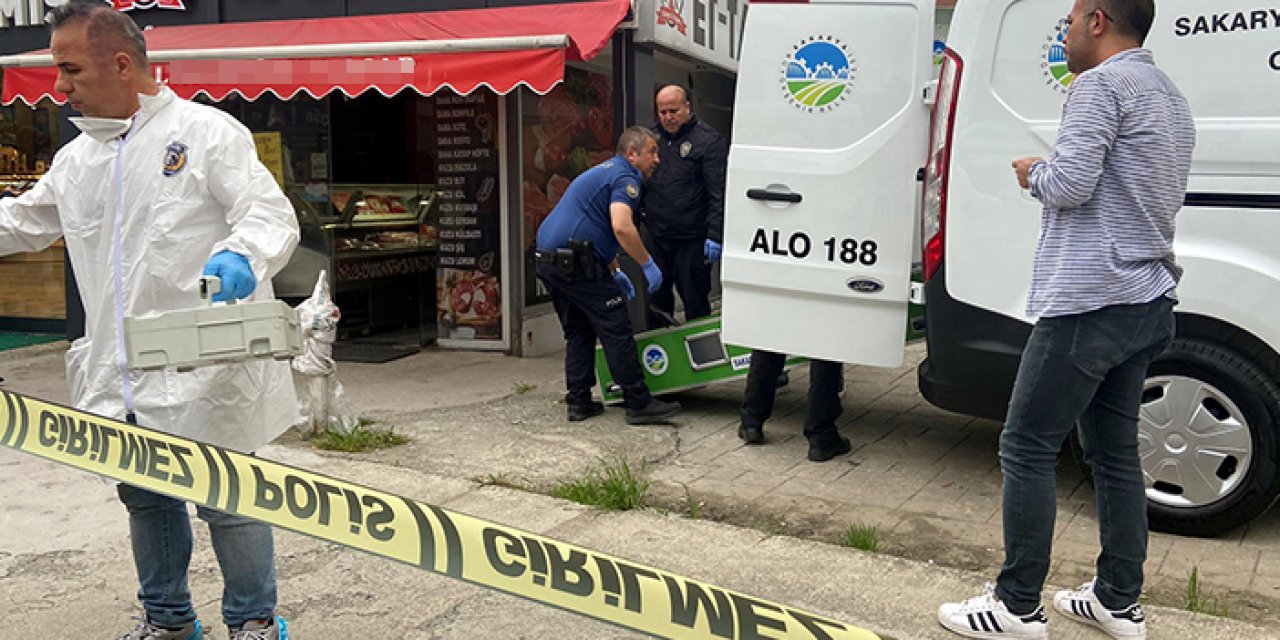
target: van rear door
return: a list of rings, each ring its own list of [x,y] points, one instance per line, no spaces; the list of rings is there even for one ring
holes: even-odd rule
[[[931,78],[934,0],[873,0],[756,2],[750,4],[740,60],[726,193],[725,250],[722,271],[724,339],[729,343],[810,357],[882,366],[898,366],[902,363],[911,268],[915,212],[921,191],[916,176],[925,159],[930,114],[923,93]]]

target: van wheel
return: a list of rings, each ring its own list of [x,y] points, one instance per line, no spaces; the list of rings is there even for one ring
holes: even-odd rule
[[[1154,530],[1191,536],[1217,536],[1249,522],[1267,511],[1280,496],[1276,418],[1280,413],[1280,389],[1256,365],[1231,351],[1200,340],[1185,338],[1177,340],[1150,365],[1144,387],[1139,425],[1139,453],[1145,480],[1150,527]],[[1083,467],[1083,453],[1074,437],[1071,449]],[[1084,474],[1092,481],[1087,465]]]

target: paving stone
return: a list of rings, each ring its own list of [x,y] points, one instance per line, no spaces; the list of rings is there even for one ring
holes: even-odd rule
[[[1266,550],[1275,550],[1280,549],[1280,509],[1273,508],[1268,513],[1264,514],[1246,527],[1243,532],[1242,543],[1248,546],[1254,546]]]
[[[832,489],[842,502],[853,504],[864,504],[875,506],[898,508],[912,498],[929,482],[930,478],[922,475],[914,470],[908,472],[891,468],[884,471],[872,470],[859,466],[854,468],[834,481]]]
[[[1250,587],[1252,591],[1271,597],[1280,598],[1280,549],[1272,549],[1259,551],[1259,560]]]
[[[904,394],[886,394],[868,403],[867,408],[871,410],[888,411],[888,412],[901,413],[906,412],[920,405],[922,401],[919,396],[912,396]]]
[[[1003,536],[1000,530],[977,523],[925,515],[904,515],[889,535],[894,544],[903,544],[906,555],[915,559],[929,561],[948,566],[958,566],[987,573],[994,578],[1003,555]],[[921,539],[947,541],[921,547],[916,542]]]
[[[790,473],[806,455],[807,446],[803,441],[794,442],[795,438],[766,432],[767,442],[762,445],[742,445],[737,448],[727,452],[717,459],[716,464],[722,466],[733,467],[743,470],[767,471],[779,475]]]
[[[704,480],[723,481],[730,482],[745,473],[746,469],[738,465],[717,465],[707,467],[709,471],[698,480]]]
[[[836,507],[831,516],[833,520],[846,528],[853,525],[874,526],[887,533],[896,528],[905,516],[900,510],[866,505],[857,505],[841,504]]]
[[[649,471],[649,479],[654,482],[662,482],[672,484],[685,484],[693,481],[708,473],[708,468],[701,466],[690,466],[660,465]]]
[[[1185,581],[1194,566],[1202,583],[1230,589],[1246,589],[1260,566],[1261,551],[1255,548],[1241,546],[1238,540],[1215,540],[1174,538],[1158,570],[1158,574]]]
[[[935,477],[921,490],[901,506],[902,510],[914,513],[932,514],[944,518],[970,521],[976,523],[985,523],[1000,509],[998,501],[979,499],[968,499],[971,492],[965,485]]]
[[[770,492],[773,487],[756,483],[743,483],[732,480],[719,479],[704,477],[686,485],[687,490],[695,499],[699,499],[708,494],[729,499],[740,502],[751,502]]]

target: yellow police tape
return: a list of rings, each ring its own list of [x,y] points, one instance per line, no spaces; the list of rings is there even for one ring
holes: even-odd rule
[[[879,637],[866,630],[565,543],[348,482],[1,390],[0,445],[190,502],[233,513],[456,578],[661,637],[682,638],[873,640]]]

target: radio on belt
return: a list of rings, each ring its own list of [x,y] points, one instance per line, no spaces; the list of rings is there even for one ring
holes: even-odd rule
[[[297,311],[281,301],[275,300],[213,306],[211,297],[221,291],[221,279],[205,275],[200,282],[201,307],[172,311],[139,317],[125,317],[123,326],[128,368],[138,370],[155,370],[169,368],[185,371],[204,365],[242,361],[251,358],[289,359],[302,352],[302,334]]]

